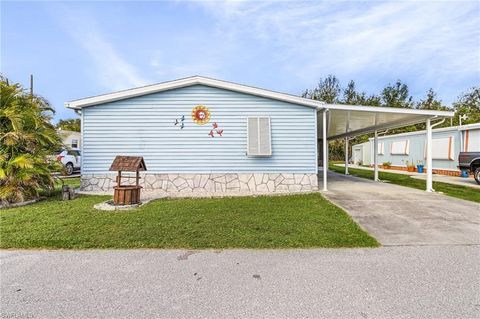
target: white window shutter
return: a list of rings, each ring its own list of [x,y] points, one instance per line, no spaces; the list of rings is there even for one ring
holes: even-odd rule
[[[259,120],[259,155],[266,156],[272,155],[271,154],[271,146],[270,125],[270,119],[267,117],[260,117]]]
[[[270,117],[247,117],[247,155],[252,156],[271,156],[271,138]]]
[[[248,117],[247,124],[247,133],[248,139],[247,144],[248,142],[247,149],[247,155],[258,155],[259,151],[259,144],[258,123],[258,117]]]

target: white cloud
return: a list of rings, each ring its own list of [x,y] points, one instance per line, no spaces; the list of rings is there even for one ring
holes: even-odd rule
[[[247,41],[261,43],[279,50],[272,50],[271,60],[299,81],[313,83],[321,76],[332,72],[345,80],[350,78],[370,76],[378,81],[393,80],[397,77],[408,79],[417,75],[410,83],[420,87],[433,86],[438,90],[450,93],[451,87],[457,88],[465,82],[479,80],[480,68],[480,2],[414,2],[346,2],[233,2],[219,3],[205,2],[200,4],[217,19],[217,31],[233,42]]]
[[[158,79],[168,80],[186,77],[196,75],[200,75],[212,77],[221,77],[218,67],[222,66],[217,62],[219,58],[217,54],[202,54],[199,49],[194,49],[199,52],[198,54],[194,53],[186,55],[184,52],[190,49],[182,47],[180,48],[178,48],[163,51],[157,50],[151,54],[149,66]],[[188,46],[202,48],[198,45],[193,45],[195,40],[190,41],[186,41],[183,43],[189,43]],[[220,50],[211,49],[216,53],[220,53]]]
[[[118,90],[145,85],[150,82],[139,75],[137,69],[121,56],[114,46],[102,32],[96,21],[88,14],[79,10],[72,11],[66,7],[61,7],[62,14],[61,22],[67,32],[70,36],[85,52],[90,59],[93,66],[91,69],[91,77],[107,90]]]
[[[367,1],[286,2],[248,1],[204,1],[172,4],[179,14],[167,22],[147,17],[139,23],[135,15],[143,11],[120,11],[131,25],[130,33],[122,37],[137,36],[134,46],[140,50],[130,50],[129,55],[122,55],[117,48],[122,48],[119,35],[106,33],[113,18],[117,19],[116,12],[106,17],[87,5],[56,5],[54,16],[61,19],[63,27],[88,56],[91,77],[108,90],[115,90],[197,74],[220,78],[298,94],[315,83],[319,77],[332,73],[345,82],[351,79],[357,80],[359,87],[373,93],[389,82],[401,79],[409,84],[413,94],[422,94],[432,86],[440,96],[454,98],[459,92],[480,81],[480,1],[469,2]],[[159,3],[154,2],[147,7],[153,11]],[[137,67],[128,61],[145,61]],[[154,81],[147,81],[144,76],[151,77]]]

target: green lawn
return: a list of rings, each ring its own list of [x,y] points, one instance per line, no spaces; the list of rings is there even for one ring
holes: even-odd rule
[[[446,195],[480,203],[480,192],[476,189],[470,187],[438,182],[433,182],[433,187],[437,192],[441,192]],[[426,181],[412,178],[408,175],[404,174],[385,172],[380,171],[379,176],[380,180],[387,181],[393,184],[410,187],[418,189],[425,190],[426,186]],[[364,178],[373,179],[374,174],[373,170],[369,170],[349,168],[349,174],[355,176]],[[330,170],[343,174],[346,168],[332,164],[329,167]]]
[[[71,201],[60,201],[57,196],[32,205],[4,210],[0,211],[0,248],[65,248],[69,249],[98,248],[186,248],[194,249],[209,248],[298,248],[321,247],[375,247],[380,244],[365,232],[341,209],[330,203],[318,193],[299,195],[244,197],[206,199],[165,199],[153,201],[136,210],[111,212],[94,210],[93,205],[109,198],[108,196],[83,196]]]

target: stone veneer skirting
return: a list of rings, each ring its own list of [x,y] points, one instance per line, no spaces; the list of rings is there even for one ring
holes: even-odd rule
[[[239,193],[283,193],[317,191],[318,187],[317,174],[307,174],[260,173],[252,173],[242,174],[238,173],[218,174],[160,174],[142,173],[140,183],[144,190],[158,190],[167,194],[175,195],[181,193],[186,196],[190,193],[197,195],[205,194],[206,195],[213,194],[228,193],[232,194]],[[111,191],[116,184],[115,179],[117,175],[111,174],[83,174],[81,178],[81,191],[91,192]],[[131,178],[122,178],[122,185],[135,184],[134,173]]]

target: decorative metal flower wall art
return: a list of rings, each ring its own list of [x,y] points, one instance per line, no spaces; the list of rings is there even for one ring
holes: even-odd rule
[[[206,106],[202,105],[198,105],[193,107],[191,115],[194,123],[198,125],[202,125],[206,124],[210,121],[211,117],[210,110]],[[222,137],[224,130],[219,128],[218,122],[213,122],[212,127],[209,132],[207,136],[214,137]],[[183,115],[179,118],[175,118],[174,126],[178,126],[182,130],[185,126],[185,116]]]
[[[192,110],[192,118],[195,124],[202,125],[207,124],[210,120],[211,115],[210,112],[206,106],[202,105],[196,105]]]

